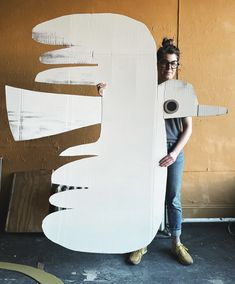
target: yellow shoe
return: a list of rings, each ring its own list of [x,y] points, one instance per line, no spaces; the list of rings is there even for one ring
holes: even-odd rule
[[[172,249],[172,253],[176,256],[178,261],[182,264],[184,265],[188,265],[193,264],[193,260],[189,253],[188,254],[188,249],[182,244],[178,244],[180,245],[173,246]]]
[[[143,255],[147,253],[147,247],[145,247],[143,248],[138,250],[131,253],[129,257],[129,262],[131,262],[131,263],[136,265],[140,263]]]

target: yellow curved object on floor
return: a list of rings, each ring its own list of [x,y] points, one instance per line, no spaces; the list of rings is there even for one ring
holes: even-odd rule
[[[2,269],[19,272],[27,276],[28,276],[41,284],[49,284],[47,283],[54,284],[64,284],[62,281],[53,275],[36,268],[30,266],[12,263],[4,262],[0,262],[0,269]]]

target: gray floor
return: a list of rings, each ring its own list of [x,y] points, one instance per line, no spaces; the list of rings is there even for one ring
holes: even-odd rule
[[[182,241],[190,248],[191,255],[194,257],[194,264],[190,266],[183,266],[177,263],[170,253],[170,240],[159,235],[154,240],[149,247],[148,252],[144,257],[142,262],[137,266],[130,265],[126,261],[126,255],[114,255],[81,253],[68,250],[54,244],[48,240],[41,234],[0,234],[0,261],[30,265],[36,267],[39,261],[44,264],[44,270],[57,276],[66,284],[71,283],[108,283],[117,284],[168,283],[210,283],[214,284],[235,283],[235,224],[231,223],[229,227],[227,223],[213,223],[207,224],[184,224]],[[0,283],[9,284],[29,284],[36,282],[18,273],[4,270],[0,270]]]

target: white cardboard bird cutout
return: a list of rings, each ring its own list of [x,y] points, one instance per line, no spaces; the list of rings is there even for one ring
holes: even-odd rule
[[[161,84],[157,91],[156,54],[156,48],[154,40],[146,26],[139,22],[125,16],[113,14],[84,14],[80,15],[70,15],[54,19],[36,26],[33,31],[33,38],[42,43],[68,46],[68,48],[46,53],[41,56],[41,61],[47,63],[96,63],[99,67],[67,67],[50,69],[37,74],[36,81],[57,84],[96,84],[103,81],[107,83],[108,87],[106,93],[102,99],[101,122],[101,134],[99,140],[95,143],[73,147],[64,151],[61,155],[80,155],[89,154],[98,156],[79,160],[65,165],[53,172],[52,183],[84,188],[81,190],[72,190],[55,194],[49,199],[52,204],[66,209],[48,215],[43,222],[43,230],[46,236],[53,241],[69,249],[88,252],[111,253],[123,253],[135,250],[148,245],[152,240],[157,232],[163,216],[164,207],[166,176],[166,168],[159,167],[158,162],[166,153],[166,140],[164,116],[178,117],[198,115],[198,104],[191,85],[181,81],[172,81]],[[87,111],[87,121],[91,113],[85,98],[78,103]],[[7,102],[8,110],[16,109],[12,100]],[[31,97],[26,98],[22,90],[22,100],[29,100],[33,105],[33,91]],[[7,90],[7,101],[11,96],[12,90],[9,86]],[[50,94],[54,100],[54,105],[57,105],[57,96]],[[82,116],[83,124],[87,125],[86,117]],[[181,92],[188,95],[181,100]],[[41,137],[46,136],[42,128]],[[45,94],[38,94],[42,100]],[[96,111],[99,106],[94,104]],[[81,127],[78,122],[77,127]]]

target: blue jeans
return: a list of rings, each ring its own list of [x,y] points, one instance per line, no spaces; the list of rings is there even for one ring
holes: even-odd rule
[[[181,235],[182,214],[181,199],[181,190],[183,173],[184,161],[184,154],[182,150],[173,164],[168,167],[167,174],[166,202],[168,217],[169,225],[172,236],[176,237]],[[174,146],[174,143],[168,141],[167,145],[168,153],[169,153]]]

